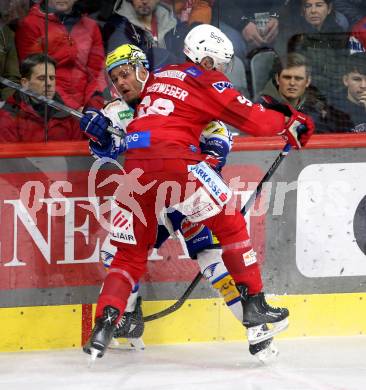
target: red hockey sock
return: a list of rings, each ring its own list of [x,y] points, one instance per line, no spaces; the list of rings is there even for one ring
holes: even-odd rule
[[[109,272],[105,280],[100,294],[98,299],[95,318],[101,317],[103,314],[103,309],[107,306],[111,306],[119,310],[120,313],[117,322],[123,314],[127,303],[127,301],[132,289],[131,284],[126,277],[118,273],[113,272]]]
[[[248,248],[245,250],[228,250],[222,253],[222,257],[225,265],[229,272],[233,278],[236,284],[243,284],[247,286],[249,294],[256,294],[262,291],[263,285],[259,266],[257,262],[249,264],[249,261],[247,266],[244,261],[244,257],[248,252],[252,248]]]

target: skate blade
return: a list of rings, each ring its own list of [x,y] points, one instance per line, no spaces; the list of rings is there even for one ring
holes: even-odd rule
[[[260,351],[254,355],[259,361],[261,363],[265,365],[269,364],[273,362],[278,358],[279,352],[277,348],[272,341],[271,344],[266,348],[261,351]]]
[[[100,352],[100,351],[94,348],[90,348],[90,356],[89,354],[88,359],[87,364],[88,362],[88,368],[89,368],[93,367],[98,356]]]
[[[288,318],[286,318],[281,321],[272,324],[268,324],[269,326],[272,325],[272,327],[267,330],[263,330],[261,325],[250,328],[247,329],[247,334],[248,342],[251,344],[256,344],[262,341],[264,341],[270,338],[287,329],[289,325],[289,323]]]
[[[131,347],[133,347],[136,351],[140,351],[145,350],[145,345],[142,339],[143,338],[129,338],[128,341]]]

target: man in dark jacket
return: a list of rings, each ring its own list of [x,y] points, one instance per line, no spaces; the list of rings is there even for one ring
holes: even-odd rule
[[[343,132],[366,132],[366,53],[355,53],[348,58],[342,79],[345,90],[334,97],[334,106],[343,112],[343,114],[339,121],[338,131]]]
[[[297,110],[311,116],[315,124],[317,133],[332,132],[336,130],[335,114],[333,109],[326,104],[325,100],[320,97],[316,88],[311,86],[311,69],[305,57],[298,53],[291,53],[286,57],[277,59],[274,65],[274,78],[268,81],[258,101],[264,105],[279,104],[288,104]]]

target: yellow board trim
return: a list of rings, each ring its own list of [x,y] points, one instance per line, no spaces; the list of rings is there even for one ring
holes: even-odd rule
[[[0,343],[0,351],[37,350],[80,347],[81,334],[81,305],[65,305],[61,306],[44,306],[34,307],[0,308],[0,328],[1,332]]]
[[[82,309],[81,305],[65,305],[61,306],[50,306],[15,308],[0,308],[0,327],[1,331],[0,346],[0,351],[43,350],[80,347],[81,333]],[[290,324],[289,329],[277,337],[288,338],[310,336],[346,336],[366,334],[366,293],[351,293],[347,294],[322,294],[267,297],[268,301],[275,306],[284,306],[290,309]],[[170,315],[158,320],[146,323],[146,329],[143,337],[145,344],[166,344],[194,342],[223,341],[245,340],[245,330],[232,314],[220,298],[188,300],[182,308]],[[143,301],[143,314],[148,315],[162,310],[176,301]]]

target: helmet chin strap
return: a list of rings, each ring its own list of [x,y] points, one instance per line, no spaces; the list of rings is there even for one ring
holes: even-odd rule
[[[139,81],[142,85],[142,87],[141,92],[145,87],[145,85],[149,77],[149,71],[145,68],[147,72],[147,74],[145,80],[142,80],[139,75],[139,70],[142,65],[140,64],[135,66],[135,72],[137,81]]]

